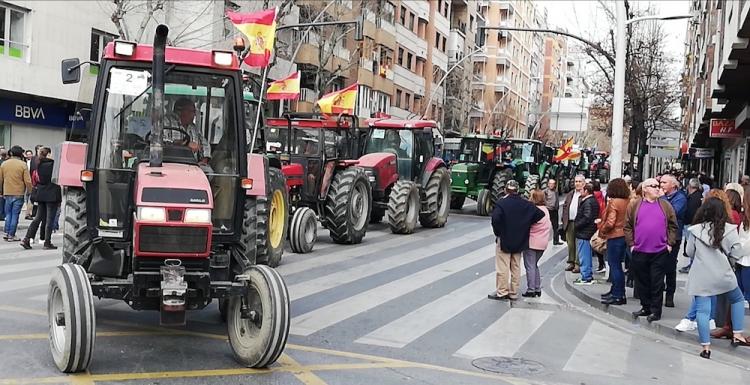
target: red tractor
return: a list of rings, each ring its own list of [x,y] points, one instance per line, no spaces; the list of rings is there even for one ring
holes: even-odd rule
[[[386,214],[392,233],[405,234],[413,233],[418,220],[422,226],[433,228],[442,227],[446,224],[449,212],[451,178],[445,162],[434,154],[435,150],[433,132],[437,127],[435,121],[382,119],[368,121],[369,128],[364,145],[364,155],[359,160],[359,166],[365,169],[371,181],[373,194],[372,222],[380,222]]]
[[[356,164],[360,146],[357,119],[350,115],[341,115],[334,117],[311,113],[285,114],[283,118],[269,118],[263,131],[267,154],[280,160],[282,172],[287,179],[291,206],[293,210],[289,228],[289,240],[292,251],[299,253],[311,252],[317,237],[317,218],[327,228],[334,242],[344,244],[356,244],[361,242],[365,235],[369,219],[372,193],[367,171]]]
[[[243,117],[242,82],[238,57],[227,51],[203,51],[166,46],[168,27],[159,25],[152,46],[117,40],[107,45],[101,62],[93,102],[89,143],[62,143],[54,179],[65,189],[63,264],[55,269],[49,286],[48,301],[50,345],[54,362],[61,371],[68,373],[85,371],[92,359],[96,330],[94,297],[124,300],[133,310],[159,310],[162,325],[185,325],[187,311],[203,309],[216,299],[227,317],[229,343],[238,362],[249,367],[266,367],[277,360],[285,348],[290,324],[290,304],[285,282],[273,268],[255,263],[260,220],[258,200],[266,195],[267,159],[248,151]],[[63,84],[80,82],[80,60],[68,59],[62,62]]]

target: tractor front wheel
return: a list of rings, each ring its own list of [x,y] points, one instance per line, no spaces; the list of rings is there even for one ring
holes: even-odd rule
[[[65,193],[65,206],[63,230],[63,252],[62,263],[76,262],[80,261],[84,267],[88,266],[93,251],[90,233],[87,227],[86,193],[83,189],[73,188],[66,188]]]
[[[465,195],[461,195],[451,194],[450,208],[456,210],[460,210],[462,209],[465,202],[466,197]]]
[[[371,188],[367,176],[362,168],[356,167],[351,167],[336,173],[329,188],[326,200],[324,220],[325,227],[329,229],[330,235],[334,242],[344,244],[359,244],[364,238],[369,220],[372,197]]]
[[[264,264],[274,267],[278,266],[282,258],[284,249],[284,239],[286,239],[288,216],[288,194],[286,187],[285,179],[281,171],[275,168],[270,168],[268,175],[267,195],[258,197],[258,211],[257,264]]]
[[[228,331],[229,341],[236,360],[243,365],[254,368],[264,368],[274,363],[284,350],[289,332],[290,320],[290,303],[286,285],[280,275],[273,269],[264,265],[255,265],[246,270],[244,274],[247,278],[246,284],[248,288],[247,296],[235,296],[229,301],[228,316]]]
[[[444,168],[437,168],[430,177],[425,188],[426,206],[425,208],[420,209],[419,221],[422,226],[430,228],[436,228],[443,227],[446,223],[449,215],[450,199],[450,185],[451,181],[449,172]]]
[[[317,228],[318,224],[316,216],[313,210],[307,207],[300,207],[295,210],[292,218],[289,237],[290,241],[290,245],[293,252],[298,254],[311,252],[316,241],[317,237]]]
[[[49,286],[47,304],[49,327],[49,342],[54,362],[58,369],[65,373],[74,373],[86,370],[91,361],[95,340],[96,324],[92,290],[86,272],[82,266],[70,263],[65,263],[54,270]]]
[[[485,189],[481,189],[478,195],[477,202],[477,214],[481,216],[488,216],[491,212],[493,207],[492,196],[491,192]]]
[[[415,230],[420,210],[420,200],[418,187],[414,182],[408,181],[397,181],[390,193],[387,211],[388,222],[392,232],[396,234],[410,234]]]

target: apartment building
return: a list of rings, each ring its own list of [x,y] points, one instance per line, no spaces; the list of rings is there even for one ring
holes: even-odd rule
[[[750,35],[749,2],[728,2],[713,0],[691,1],[691,12],[695,19],[688,25],[685,57],[686,63],[682,78],[683,93],[681,121],[684,135],[690,147],[687,166],[692,169],[705,172],[716,180],[723,183],[737,180],[740,175],[750,172],[750,166],[747,161],[750,149],[746,132],[750,125],[750,99],[746,91],[750,85],[750,66],[741,59],[750,55],[747,39]],[[712,119],[716,124],[716,128],[712,129]],[[720,131],[719,126],[725,127]]]
[[[474,56],[472,91],[472,97],[475,107],[470,115],[472,131],[489,132],[500,132],[515,137],[525,137],[527,133],[527,124],[529,109],[529,97],[531,86],[531,68],[534,34],[529,32],[505,31],[490,31],[486,38],[486,54]],[[535,28],[535,7],[532,1],[500,1],[480,2],[480,12],[489,25],[500,25],[530,28]]]
[[[451,4],[451,28],[448,43],[448,69],[455,67],[448,75],[444,84],[445,90],[444,115],[444,131],[451,131],[455,133],[466,133],[469,129],[469,114],[472,108],[471,95],[472,67],[470,55],[476,50],[475,39],[478,22],[484,22],[482,16],[478,11],[479,7],[477,1],[455,0]]]
[[[543,138],[547,138],[550,134],[551,115],[553,111],[553,99],[564,96],[566,81],[567,59],[568,50],[567,41],[562,36],[554,35],[544,37],[544,63],[542,88],[540,129],[538,131],[538,137]]]

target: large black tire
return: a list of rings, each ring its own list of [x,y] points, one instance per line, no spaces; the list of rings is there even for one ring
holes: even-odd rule
[[[456,210],[460,210],[462,209],[465,202],[466,196],[464,195],[460,195],[454,194],[452,193],[451,195],[450,208]]]
[[[55,269],[49,284],[47,306],[49,326],[49,342],[54,362],[58,369],[65,373],[74,373],[86,370],[91,361],[96,335],[96,324],[92,290],[86,272],[82,266],[70,263],[65,263]]]
[[[293,215],[290,227],[289,239],[291,248],[293,252],[298,254],[311,252],[316,241],[317,237],[317,226],[318,222],[315,214],[313,210],[307,207],[300,207],[295,210]]]
[[[247,196],[245,200],[243,211],[243,219],[240,237],[240,241],[238,245],[238,250],[243,253],[247,261],[251,264],[255,264],[257,260],[257,230],[258,226],[257,219],[257,201],[256,197]],[[242,273],[241,267],[234,265],[233,269],[235,273]]]
[[[490,190],[484,189],[480,189],[477,198],[477,215],[485,217],[492,213],[492,208],[496,206],[492,201],[492,194]]]
[[[420,205],[420,200],[418,187],[414,182],[408,181],[398,181],[391,190],[387,210],[387,217],[391,231],[396,234],[409,234],[414,232],[419,215]]]
[[[93,249],[90,233],[87,226],[86,192],[82,189],[69,187],[65,189],[65,205],[63,229],[63,252],[62,263],[75,262],[76,256],[79,261],[83,262],[83,267],[88,267]]]
[[[380,223],[385,215],[386,211],[385,209],[376,207],[373,207],[371,211],[370,218],[370,222],[371,224],[375,224]]]
[[[365,236],[369,221],[372,201],[372,195],[370,183],[364,169],[357,167],[351,167],[340,171],[335,174],[328,191],[325,204],[324,225],[329,231],[334,242],[342,244],[359,244]]]
[[[450,188],[451,180],[449,172],[444,168],[437,168],[430,177],[425,188],[425,206],[420,209],[419,221],[423,227],[434,228],[444,227],[448,218],[450,206]]]
[[[532,190],[540,188],[539,187],[539,175],[535,174],[530,174],[526,180],[525,182],[524,189],[524,197],[529,198]]]
[[[500,199],[506,195],[505,188],[507,181],[512,180],[512,170],[507,169],[496,172],[493,178],[490,193],[490,204],[493,205],[496,201]]]
[[[247,284],[249,288],[247,297],[245,299],[251,318],[242,318],[242,296],[237,296],[232,298],[229,303],[227,324],[229,341],[236,360],[243,365],[254,368],[264,368],[274,363],[284,350],[289,332],[290,320],[290,302],[286,285],[280,275],[272,268],[262,265],[255,265],[244,272],[248,279]]]
[[[257,200],[258,231],[257,242],[257,253],[256,260],[258,264],[263,264],[275,267],[279,265],[283,256],[284,244],[288,229],[288,215],[289,201],[286,186],[286,180],[281,171],[275,168],[269,168],[267,190],[266,196],[260,196]]]

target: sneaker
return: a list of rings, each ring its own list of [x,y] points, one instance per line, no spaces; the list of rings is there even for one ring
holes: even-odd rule
[[[680,273],[685,274],[689,273],[690,269],[690,266],[685,266],[679,269],[679,271]]]
[[[574,280],[573,284],[578,285],[592,285],[594,282],[594,280],[582,280],[581,278]]]
[[[715,320],[713,319],[711,319],[709,325],[709,330],[713,330],[717,328],[716,325]]]
[[[578,267],[576,267],[571,271],[576,274],[580,273],[580,268]]]
[[[8,242],[18,242],[22,240],[16,236],[10,236],[5,240]]]
[[[606,272],[606,268],[604,266],[600,266],[596,271],[596,273],[601,274],[605,272]]]
[[[676,330],[682,332],[692,331],[697,329],[697,323],[696,321],[692,321],[688,319],[682,319],[675,327]]]

